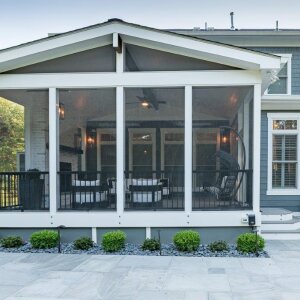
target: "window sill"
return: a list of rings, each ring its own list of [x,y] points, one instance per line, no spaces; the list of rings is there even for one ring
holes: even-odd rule
[[[287,196],[300,195],[300,190],[298,189],[274,189],[270,190],[267,190],[266,195],[285,195]]]

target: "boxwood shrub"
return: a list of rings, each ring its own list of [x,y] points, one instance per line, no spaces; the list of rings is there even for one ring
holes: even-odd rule
[[[213,252],[229,251],[229,247],[226,241],[219,240],[221,241],[216,241],[211,243],[211,244],[208,245],[209,250]]]
[[[50,230],[43,230],[41,231],[35,232],[31,235],[30,240],[30,242],[33,248],[42,249],[53,248],[57,246],[58,242],[58,234],[56,231]]]
[[[185,231],[181,231],[177,232],[173,238],[173,240],[174,244],[179,251],[186,251],[188,252],[195,251],[199,248],[200,242],[200,235],[198,232],[191,230],[183,230]]]
[[[83,250],[87,250],[91,248],[92,246],[93,248],[93,242],[91,238],[90,237],[86,237],[84,236],[79,238],[74,241],[74,245],[75,249]]]
[[[102,245],[103,249],[107,252],[114,252],[120,250],[124,247],[126,238],[126,234],[122,231],[118,230],[114,231],[113,231],[105,233],[102,238]]]
[[[143,250],[155,251],[160,249],[160,244],[158,240],[154,238],[148,238],[143,242],[142,247]]]
[[[0,241],[0,245],[5,248],[16,248],[21,247],[24,243],[24,242],[20,236],[9,236],[2,238]]]
[[[256,252],[256,234],[254,233],[245,233],[238,236],[237,241],[237,250],[238,250],[245,253],[252,253]],[[264,239],[259,235],[257,235],[257,249],[258,251],[262,251],[264,249],[265,243]]]

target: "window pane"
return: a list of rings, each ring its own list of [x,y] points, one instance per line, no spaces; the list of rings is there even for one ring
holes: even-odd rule
[[[282,67],[283,68],[279,71],[277,76],[281,78],[282,77],[286,77],[287,75],[287,63],[285,63],[281,65]]]
[[[284,166],[284,187],[290,187],[295,188],[296,186],[296,163],[286,163]]]
[[[282,78],[278,77],[280,78],[274,83],[269,86],[268,90],[268,94],[286,94],[287,92],[287,78]]]
[[[295,135],[290,135],[292,136],[286,135],[285,138],[285,159],[286,161],[297,160],[297,136]]]
[[[272,186],[273,188],[277,188],[281,187],[281,182],[282,164],[280,163],[273,163],[272,166]]]
[[[283,148],[282,150],[283,140],[284,136],[282,135],[273,135],[273,161],[278,161],[282,160],[282,156]]]
[[[274,120],[273,123],[273,130],[296,130],[297,128],[297,120]]]

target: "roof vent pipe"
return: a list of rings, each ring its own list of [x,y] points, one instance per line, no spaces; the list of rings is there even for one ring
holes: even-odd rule
[[[234,23],[234,19],[233,18],[234,16],[234,12],[230,12],[231,20],[231,30],[235,30]]]
[[[274,30],[279,31],[279,22],[280,21],[276,20],[276,29]]]
[[[205,23],[205,30],[207,31],[208,26],[206,21]]]

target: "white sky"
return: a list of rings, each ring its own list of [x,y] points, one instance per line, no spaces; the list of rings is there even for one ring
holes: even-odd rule
[[[235,11],[235,27],[240,28],[275,28],[275,23],[278,19],[280,28],[300,28],[300,0],[192,0],[115,0],[0,0],[0,13],[1,17],[0,36],[0,49],[47,36],[49,32],[62,32],[94,24],[103,22],[110,18],[120,18],[126,21],[157,28],[183,28],[204,27],[205,21],[210,26],[217,28],[230,28],[230,11]]]

